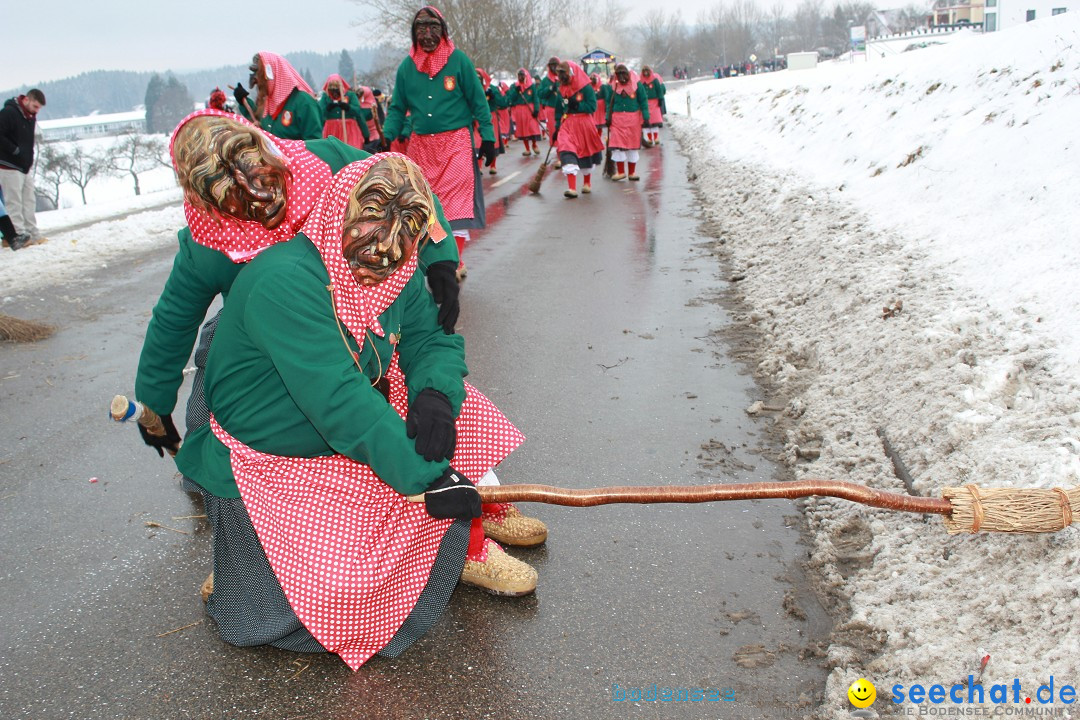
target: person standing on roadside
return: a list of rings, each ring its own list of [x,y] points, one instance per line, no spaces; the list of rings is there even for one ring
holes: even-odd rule
[[[37,114],[46,103],[45,97],[41,90],[35,88],[22,95],[8,99],[0,111],[0,185],[7,211],[18,235],[28,236],[30,244],[44,241],[36,224],[36,197],[34,177],[34,158],[36,119]]]

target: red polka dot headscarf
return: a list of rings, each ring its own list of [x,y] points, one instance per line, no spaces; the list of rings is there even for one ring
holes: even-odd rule
[[[237,219],[219,213],[208,213],[185,200],[184,207],[185,216],[194,240],[200,244],[223,253],[236,263],[246,262],[269,246],[289,239],[297,233],[320,195],[328,187],[333,176],[330,166],[307,149],[303,140],[282,140],[260,129],[239,115],[213,109],[204,109],[191,114],[179,123],[170,140],[170,153],[175,164],[175,145],[177,134],[184,125],[195,118],[209,115],[223,117],[248,127],[264,136],[271,151],[276,153],[283,159],[291,174],[291,179],[287,180],[287,203],[285,220],[270,231],[257,222]]]
[[[397,153],[381,153],[348,165],[335,175],[331,184],[315,206],[301,230],[319,250],[331,280],[335,308],[338,316],[355,338],[362,338],[368,328],[381,337],[385,334],[377,319],[396,299],[413,275],[417,267],[418,248],[414,251],[410,260],[378,285],[362,286],[357,282],[342,252],[343,227],[349,196],[371,167],[381,160],[391,157],[401,158],[411,163],[407,156]]]
[[[296,88],[314,97],[314,91],[303,78],[285,58],[275,53],[263,51],[258,53],[263,65],[269,92],[266,106],[267,114],[276,119],[288,98]]]

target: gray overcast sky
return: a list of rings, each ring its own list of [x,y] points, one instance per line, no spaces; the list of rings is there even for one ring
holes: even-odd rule
[[[77,75],[95,69],[154,71],[202,69],[245,62],[257,51],[266,50],[282,53],[303,50],[327,52],[366,45],[363,29],[352,24],[364,15],[360,5],[350,0],[272,0],[237,2],[222,0],[5,0],[3,11],[4,38],[0,44],[0,90]],[[700,10],[716,4],[719,0],[681,0],[678,5],[684,20],[692,22]],[[664,7],[653,0],[620,0],[632,19],[638,19],[651,7]],[[417,0],[417,9],[426,3]]]

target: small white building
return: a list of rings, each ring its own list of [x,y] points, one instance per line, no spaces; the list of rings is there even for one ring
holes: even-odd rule
[[[1039,20],[1068,12],[1080,12],[1080,0],[983,0],[985,4],[984,13],[984,23],[985,31],[989,32],[1006,29],[1034,20]]]
[[[123,113],[93,114],[88,116],[43,120],[37,121],[37,128],[45,142],[78,140],[85,138],[113,136],[131,132],[146,132],[145,109],[141,106],[135,110]]]

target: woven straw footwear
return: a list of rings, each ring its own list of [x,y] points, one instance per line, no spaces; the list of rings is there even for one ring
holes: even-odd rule
[[[578,192],[567,188],[564,192],[564,197],[571,199],[578,197]]]
[[[621,181],[627,177],[625,173],[617,173],[613,175],[609,178],[613,181]]]
[[[499,520],[497,514],[485,514],[482,518],[483,529],[486,536],[502,544],[517,547],[535,547],[544,543],[547,537],[548,532],[545,524],[538,519],[525,516],[512,504],[507,504],[505,517]]]
[[[214,577],[212,571],[200,587],[200,594],[203,602],[206,603],[213,592],[214,588]]]
[[[592,192],[591,187],[590,185],[583,185],[580,191],[584,194],[589,194]]]
[[[635,175],[629,175],[628,178],[629,181],[639,181],[640,179],[639,175],[633,174]]]
[[[462,583],[480,588],[493,594],[516,597],[534,593],[538,576],[536,570],[526,563],[508,555],[495,543],[486,539],[487,557],[483,563],[477,561],[466,559],[461,578]]]

